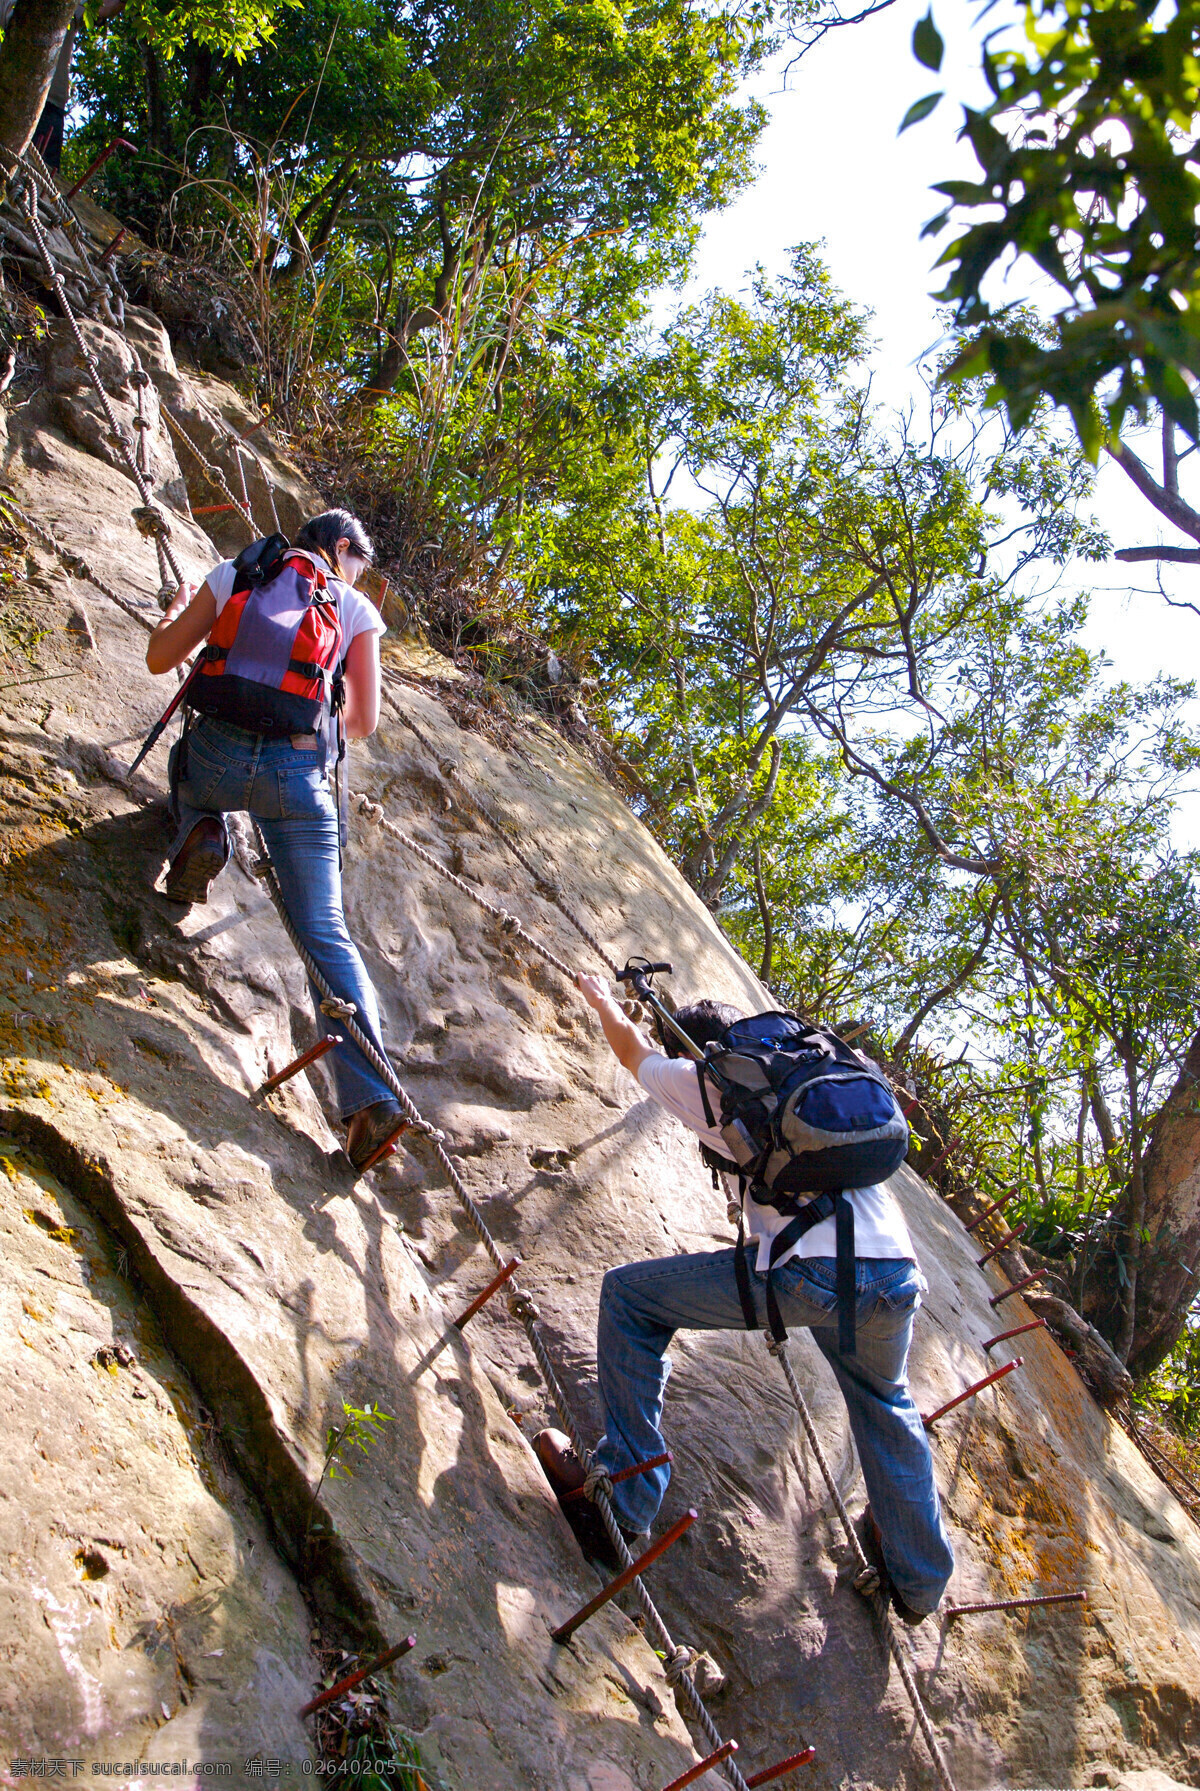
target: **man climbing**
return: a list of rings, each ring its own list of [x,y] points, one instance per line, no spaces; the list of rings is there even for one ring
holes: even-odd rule
[[[913,1321],[924,1283],[902,1213],[883,1185],[851,1188],[845,1197],[853,1208],[855,1305],[850,1349],[838,1335],[835,1216],[820,1219],[796,1238],[797,1220],[746,1194],[742,1207],[750,1241],[757,1244],[745,1291],[760,1325],[768,1320],[768,1271],[782,1324],[807,1328],[840,1383],[869,1498],[861,1537],[902,1620],[917,1624],[936,1609],[954,1568],[953,1552],[944,1528],[926,1435],[906,1382]],[[591,1464],[611,1475],[665,1451],[660,1425],[669,1364],[664,1354],[677,1329],[743,1329],[747,1319],[738,1285],[736,1249],[630,1264],[605,1274],[598,1316],[597,1375],[605,1427]],[[707,1114],[696,1065],[671,1037],[665,1056],[627,1019],[601,978],[580,973],[577,980],[616,1057],[657,1103],[682,1121],[737,1174],[709,1092]],[[650,1526],[667,1487],[670,1467],[660,1467],[614,1484],[612,1502],[618,1521],[630,1537]],[[558,1497],[583,1485],[585,1473],[565,1434],[547,1429],[534,1440],[540,1461]],[[700,1001],[678,1011],[675,1019],[701,1049],[721,1039],[741,1014],[720,1002]],[[612,1565],[613,1550],[592,1503],[575,1498],[562,1507],[587,1552]]]

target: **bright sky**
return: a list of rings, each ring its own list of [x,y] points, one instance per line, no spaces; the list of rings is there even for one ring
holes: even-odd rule
[[[978,177],[970,147],[955,141],[963,99],[982,95],[978,50],[966,8],[937,5],[934,16],[948,43],[941,76],[920,67],[911,54],[911,31],[926,1],[899,0],[878,18],[831,33],[793,70],[781,92],[782,66],[762,78],[753,89],[772,115],[760,149],[761,174],[751,190],[708,226],[698,257],[696,287],[738,288],[742,271],[761,261],[769,272],[782,270],[792,243],[823,240],[825,260],[846,295],[875,314],[875,394],[900,405],[917,382],[913,362],[939,338],[936,307],[928,295],[943,283],[931,270],[938,251],[919,232],[942,201],[928,189],[937,180]],[[1088,641],[1111,658],[1114,675],[1141,681],[1164,669],[1188,677],[1200,674],[1200,616],[1170,608],[1154,590],[1155,568],[1109,562],[1075,575],[1094,595]],[[1095,508],[1115,545],[1141,545],[1164,541],[1190,545],[1146,504],[1111,463],[1101,471]],[[948,95],[930,118],[897,137],[897,126],[912,101],[944,84]],[[1164,585],[1176,596],[1200,602],[1200,567],[1164,568]],[[1186,835],[1200,843],[1200,798],[1188,803]],[[1192,501],[1200,501],[1200,478],[1192,477]],[[1150,594],[1131,594],[1130,576]],[[1154,441],[1141,448],[1153,467]]]

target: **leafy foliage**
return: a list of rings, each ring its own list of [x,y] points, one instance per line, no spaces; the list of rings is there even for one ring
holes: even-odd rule
[[[347,1457],[352,1449],[366,1457],[382,1434],[382,1425],[395,1420],[374,1401],[361,1409],[343,1400],[342,1405],[343,1421],[340,1425],[328,1427],[326,1438],[326,1449],[321,1472],[310,1500],[305,1529],[305,1543],[313,1532],[313,1520],[320,1491],[326,1480],[348,1480],[354,1478],[354,1469]]]
[[[1014,427],[1026,423],[1045,396],[1068,409],[1087,452],[1095,459],[1107,427],[1117,434],[1130,412],[1144,421],[1152,400],[1196,440],[1200,423],[1186,376],[1200,374],[1200,246],[1196,223],[1200,194],[1194,131],[1200,85],[1196,48],[1200,3],[1183,0],[1167,11],[1148,0],[1034,0],[1024,8],[1026,48],[994,48],[999,31],[984,41],[983,68],[993,99],[982,111],[965,107],[963,130],[981,170],[978,181],[947,181],[936,187],[951,202],[925,232],[938,233],[952,220],[966,225],[940,257],[952,270],[942,297],[956,304],[958,324],[973,333],[949,372],[958,378],[990,373],[992,400],[1004,403]],[[1064,295],[1052,342],[1011,322],[984,292],[989,275],[1014,255],[1029,255]],[[934,27],[928,18],[915,29],[914,53],[928,64]]]

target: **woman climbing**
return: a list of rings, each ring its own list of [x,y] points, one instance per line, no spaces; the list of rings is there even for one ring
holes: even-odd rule
[[[178,823],[164,886],[165,896],[181,903],[203,902],[231,852],[225,813],[247,810],[262,832],[290,920],[331,986],[356,1008],[356,1019],[382,1053],[377,995],[345,923],[341,886],[339,820],[327,773],[332,716],[351,738],[366,738],[377,726],[380,701],[379,637],[387,630],[379,612],[355,586],[374,556],[362,523],[345,510],[329,510],[306,521],[291,548],[277,536],[216,567],[198,589],[184,584],[147,644],[146,663],[153,674],[169,673],[206,642],[187,690],[189,719],[171,760],[172,816]],[[348,1040],[331,1057],[341,1117],[348,1125],[346,1149],[356,1168],[362,1168],[398,1130],[404,1115],[388,1088]],[[329,1027],[311,988],[320,1028]]]

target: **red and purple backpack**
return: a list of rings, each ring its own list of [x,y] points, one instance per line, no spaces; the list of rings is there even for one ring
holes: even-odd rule
[[[257,734],[277,737],[319,731],[342,702],[343,630],[336,593],[311,555],[295,549],[278,533],[246,548],[236,559],[233,591],[217,618],[185,699],[190,709]]]

